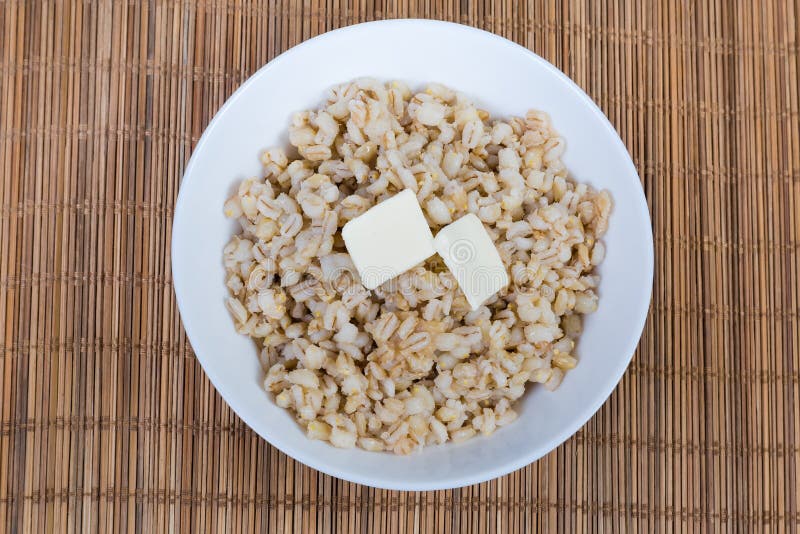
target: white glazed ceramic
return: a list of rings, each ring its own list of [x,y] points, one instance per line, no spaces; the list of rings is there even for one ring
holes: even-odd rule
[[[637,173],[621,140],[602,112],[571,80],[537,55],[501,37],[462,25],[424,20],[393,20],[350,26],[307,41],[271,61],[243,84],[214,117],[196,147],[181,184],[174,217],[172,251],[174,285],[185,330],[201,364],[220,394],[246,423],[278,449],[317,470],[354,482],[388,489],[427,490],[458,487],[498,477],[538,460],[576,432],[600,407],[618,383],[635,350],[644,325],[651,294],[653,259],[651,226],[647,205]],[[607,253],[601,272],[599,311],[589,317],[577,349],[580,363],[553,393],[532,384],[517,406],[520,418],[488,438],[480,437],[462,443],[431,447],[410,456],[337,449],[321,441],[310,441],[288,413],[275,405],[261,386],[263,375],[253,341],[236,333],[223,302],[226,294],[221,253],[237,226],[223,216],[222,206],[241,179],[261,174],[259,155],[267,147],[287,144],[287,129],[292,112],[320,106],[331,86],[362,76],[406,80],[415,89],[434,80],[466,93],[494,116],[520,115],[530,108],[546,110],[568,145],[564,161],[575,179],[610,190],[615,204],[606,241]]]

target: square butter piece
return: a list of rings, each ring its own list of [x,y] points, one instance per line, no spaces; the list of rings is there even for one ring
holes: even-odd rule
[[[405,190],[374,206],[361,215],[346,223],[342,229],[342,235],[347,249],[365,287],[370,290],[399,275],[435,254],[433,246],[433,236],[415,195],[411,190]]]
[[[479,218],[473,214],[469,214],[440,229],[434,240],[434,247],[456,279],[473,311],[501,289],[508,285],[509,281],[506,269],[494,244]]]

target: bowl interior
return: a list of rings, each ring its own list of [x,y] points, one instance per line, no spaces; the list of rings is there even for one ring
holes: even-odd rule
[[[194,152],[182,183],[174,219],[172,253],[175,289],[185,329],[200,362],[218,391],[248,425],[282,451],[316,469],[352,481],[385,488],[421,490],[454,487],[483,481],[517,469],[546,454],[581,427],[602,404],[618,382],[635,349],[643,327],[650,298],[653,263],[652,236],[648,210],[639,179],[626,150],[605,117],[582,91],[550,64],[521,47],[489,33],[454,24],[428,21],[406,20],[362,24],[325,34],[290,50],[261,69],[232,96],[210,124]],[[322,442],[309,440],[286,411],[276,406],[261,387],[262,373],[253,341],[236,333],[223,301],[226,296],[221,251],[237,227],[222,214],[222,205],[241,179],[262,174],[258,156],[267,147],[287,144],[287,130],[292,112],[320,105],[333,85],[362,76],[405,80],[415,89],[429,82],[439,82],[466,93],[494,116],[521,115],[531,107],[547,111],[567,144],[565,162],[574,178],[611,191],[615,205],[606,239],[607,255],[601,269],[600,309],[588,318],[577,351],[580,362],[553,394],[531,384],[517,406],[521,418],[489,437],[436,447],[405,457],[334,448]]]

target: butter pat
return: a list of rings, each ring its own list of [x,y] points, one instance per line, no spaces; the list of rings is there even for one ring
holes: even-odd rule
[[[473,214],[468,214],[440,230],[434,240],[434,247],[456,279],[473,311],[500,290],[508,285],[509,281],[506,269],[494,244],[479,218]]]
[[[435,254],[433,246],[433,236],[415,195],[411,190],[405,190],[378,204],[344,225],[342,235],[347,249],[365,287],[370,290],[399,275]]]

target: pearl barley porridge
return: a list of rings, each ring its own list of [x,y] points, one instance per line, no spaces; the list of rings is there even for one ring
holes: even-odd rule
[[[294,156],[277,147],[263,153],[264,177],[245,180],[224,208],[227,216],[239,219],[241,230],[224,249],[229,307],[239,332],[251,336],[259,346],[265,372],[264,385],[278,405],[291,411],[311,438],[326,440],[336,446],[406,454],[430,444],[465,440],[480,433],[486,435],[516,419],[513,404],[533,381],[553,391],[577,362],[573,349],[582,327],[582,316],[597,309],[598,276],[592,272],[605,256],[602,242],[612,205],[609,194],[571,180],[561,160],[565,146],[545,113],[533,110],[505,121],[495,120],[460,93],[434,83],[415,95],[403,82],[382,83],[371,79],[361,79],[333,88],[323,108],[296,113],[288,130]],[[414,191],[433,233],[470,212],[480,217],[509,273],[510,284],[472,312],[454,277],[437,255],[370,292],[361,285],[339,232],[344,224],[406,188]]]

